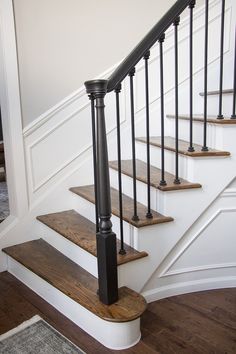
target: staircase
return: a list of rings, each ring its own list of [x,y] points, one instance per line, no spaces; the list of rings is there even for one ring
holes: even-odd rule
[[[209,1],[206,0],[204,9],[206,17],[205,30],[205,42],[204,93],[198,93],[203,100],[204,114],[195,115],[193,111],[193,50],[192,43],[194,39],[192,30],[195,1],[185,0],[178,0],[167,13],[122,63],[108,80],[93,80],[85,83],[91,104],[94,174],[94,185],[71,186],[68,192],[76,198],[77,209],[68,210],[37,216],[37,222],[44,237],[4,248],[3,252],[8,256],[8,270],[87,332],[108,348],[123,349],[134,345],[140,340],[140,318],[146,307],[146,300],[142,294],[149,291],[147,285],[163,271],[173,248],[204,213],[217,197],[231,182],[235,176],[232,167],[236,165],[235,157],[236,149],[229,138],[235,134],[236,63],[234,89],[223,90],[222,84],[223,70],[220,70],[220,91],[208,91],[207,53],[208,43],[208,23]],[[190,13],[190,75],[189,114],[179,114],[178,49],[178,35],[179,17],[185,10]],[[175,113],[170,112],[165,116],[164,74],[163,65],[165,58],[163,54],[164,34],[174,23],[175,65],[173,74],[175,78],[174,102]],[[151,78],[149,70],[150,49],[158,42],[160,57],[160,135],[152,134],[152,123],[149,84]],[[117,160],[108,161],[109,146],[106,133],[104,97],[115,91],[115,107],[117,122],[116,152]],[[142,129],[137,128],[134,114],[135,94],[134,89],[135,67],[142,59],[145,67],[144,91],[145,99],[145,117]],[[131,125],[127,131],[122,131],[120,121],[121,115],[120,94],[125,84],[128,88],[127,99],[129,103]],[[223,67],[225,1],[222,1],[222,27],[218,30],[221,41],[220,69]],[[224,112],[225,99],[229,100],[232,113]],[[131,148],[130,158],[122,158],[127,147],[128,144]],[[216,104],[210,102],[211,97],[219,103],[219,112],[215,110]],[[210,166],[210,172],[206,174],[206,168]],[[162,278],[164,289],[166,284]],[[150,301],[151,297],[145,296]]]

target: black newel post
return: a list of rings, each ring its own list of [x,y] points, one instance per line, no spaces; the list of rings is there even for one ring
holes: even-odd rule
[[[95,100],[97,131],[97,154],[96,158],[97,164],[97,189],[99,204],[99,231],[97,234],[97,249],[98,271],[99,295],[100,301],[108,305],[118,301],[117,259],[116,244],[116,235],[112,232],[111,213],[110,183],[106,131],[104,98],[107,92],[108,80],[93,80],[85,82],[86,89],[88,94],[93,96]]]

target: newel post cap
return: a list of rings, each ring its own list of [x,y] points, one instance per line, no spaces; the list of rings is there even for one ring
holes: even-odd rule
[[[89,94],[101,94],[105,95],[107,93],[108,81],[109,80],[96,79],[98,80],[94,80],[86,81],[84,84],[86,88],[86,92]]]

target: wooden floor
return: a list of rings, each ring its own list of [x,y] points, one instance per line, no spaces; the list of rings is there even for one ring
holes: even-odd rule
[[[228,289],[189,294],[158,301],[148,305],[148,309],[143,316],[142,321],[142,339],[139,344],[130,349],[121,351],[112,351],[105,348],[67,319],[29,289],[8,273],[6,272],[0,274],[0,334],[8,331],[36,314],[38,314],[88,354],[124,353],[131,354],[145,354],[160,353],[165,354],[180,353],[195,354],[193,353],[206,354],[225,354],[236,353],[236,289]]]

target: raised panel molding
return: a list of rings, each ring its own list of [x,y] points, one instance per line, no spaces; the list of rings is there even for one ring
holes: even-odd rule
[[[213,269],[229,268],[236,267],[236,255],[235,258],[235,262],[228,262],[203,264],[204,265],[194,266],[182,267],[175,269],[176,264],[184,255],[194,244],[202,235],[218,218],[224,214],[232,213],[236,213],[236,208],[226,208],[224,209],[220,209],[199,229],[197,233],[193,234],[191,238],[189,238],[186,242],[181,244],[177,243],[173,250],[171,252],[171,260],[167,266],[163,270],[160,275],[160,278],[165,277],[177,275],[186,273],[197,272],[206,270]],[[217,244],[210,243],[210,247],[217,247]],[[226,235],[222,235],[222,239],[223,237]],[[196,253],[200,255],[200,252]],[[227,229],[227,224],[226,227]]]
[[[25,147],[27,164],[29,197],[37,192],[51,180],[86,152],[92,147],[91,127],[90,104],[88,97],[84,90],[71,96],[45,114],[31,126],[24,130]],[[112,94],[106,99],[107,111],[107,135],[111,134],[116,128],[115,112],[112,112],[114,98]],[[125,86],[121,94],[121,125],[125,123],[126,119],[125,92]]]

